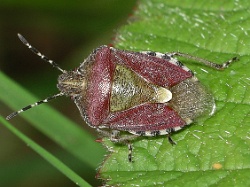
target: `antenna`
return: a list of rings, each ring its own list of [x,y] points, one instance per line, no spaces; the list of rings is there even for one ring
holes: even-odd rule
[[[56,94],[45,99],[37,102],[33,104],[27,106],[23,108],[18,111],[16,111],[12,113],[6,117],[6,120],[10,120],[11,119],[20,113],[21,113],[32,108],[44,103],[46,103],[53,99],[58,98],[56,97],[62,96],[65,94],[63,93],[59,93],[57,94]]]
[[[58,64],[57,64],[52,60],[51,60],[47,57],[39,52],[38,50],[28,43],[28,42],[22,35],[18,33],[18,36],[19,38],[22,42],[24,44],[34,53],[37,55],[43,60],[49,63],[54,67],[63,73],[67,73],[67,71],[60,68]],[[19,110],[12,113],[5,118],[8,120],[10,120],[11,119],[20,113],[21,113],[32,108],[41,104],[46,103],[51,100],[57,98],[57,97],[65,95],[65,94],[61,92],[52,96],[50,96],[43,100],[37,102],[33,104],[27,106]]]
[[[67,71],[60,68],[58,64],[57,64],[52,60],[51,60],[47,57],[39,52],[36,48],[29,44],[27,40],[20,34],[19,33],[17,34],[19,39],[21,40],[23,44],[27,46],[31,51],[37,55],[43,60],[49,63],[54,67],[63,73],[66,73]]]

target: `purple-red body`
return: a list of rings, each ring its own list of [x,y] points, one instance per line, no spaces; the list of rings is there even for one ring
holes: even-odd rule
[[[80,66],[76,71],[66,72],[67,75],[63,74],[59,77],[58,87],[60,90],[73,98],[81,113],[85,121],[92,127],[107,130],[127,131],[133,134],[150,136],[166,134],[172,131],[178,130],[190,123],[196,118],[206,112],[210,112],[214,106],[214,102],[211,96],[197,80],[191,71],[174,58],[165,54],[145,52],[133,52],[120,50],[105,46],[101,46],[94,51]]]

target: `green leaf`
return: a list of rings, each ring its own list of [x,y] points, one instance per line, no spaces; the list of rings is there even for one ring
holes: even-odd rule
[[[0,120],[3,125],[4,125],[17,136],[23,141],[30,147],[45,159],[49,162],[60,171],[64,174],[76,184],[80,186],[84,186],[86,187],[91,186],[73,171],[64,164],[59,160],[40,146],[26,136],[14,127],[4,119],[1,117],[0,116]]]
[[[105,139],[104,144],[113,152],[107,158],[100,169],[100,177],[106,180],[106,185],[123,186],[249,186],[250,164],[250,75],[249,50],[250,36],[249,1],[221,1],[191,0],[187,1],[155,0],[141,0],[136,11],[129,24],[121,28],[117,35],[115,47],[134,51],[147,50],[163,52],[179,51],[220,63],[226,61],[235,56],[239,56],[240,61],[236,62],[224,71],[217,71],[198,63],[182,58],[182,62],[195,72],[201,83],[211,91],[216,101],[217,110],[213,116],[204,118],[182,130],[173,134],[172,138],[177,142],[177,146],[171,146],[166,137],[141,138],[133,143],[133,163],[129,163],[127,159],[127,146],[116,145]]]

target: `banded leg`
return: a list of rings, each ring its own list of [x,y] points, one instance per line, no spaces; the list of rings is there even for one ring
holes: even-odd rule
[[[133,147],[131,143],[132,142],[129,142],[127,143],[128,147],[128,158],[129,162],[132,162],[132,155]]]

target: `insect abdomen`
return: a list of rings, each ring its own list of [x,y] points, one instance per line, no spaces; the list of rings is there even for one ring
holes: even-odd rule
[[[215,107],[215,103],[213,98],[212,96],[203,85],[202,86],[195,76],[191,78],[187,79],[174,86],[170,89],[173,95],[172,99],[169,103],[169,107],[170,105],[174,110],[178,112],[181,117],[188,123],[190,123],[196,118],[205,114],[209,114],[211,115],[214,111]]]

